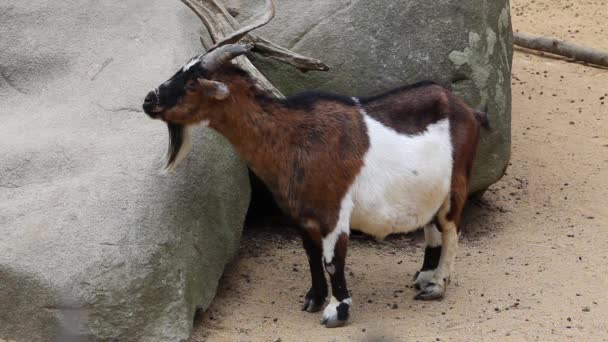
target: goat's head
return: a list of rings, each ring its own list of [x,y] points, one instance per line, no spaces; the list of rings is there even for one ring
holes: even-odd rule
[[[145,97],[143,109],[150,117],[166,121],[169,131],[169,146],[165,171],[171,171],[186,156],[190,149],[190,136],[189,125],[206,121],[214,104],[229,97],[230,91],[227,85],[212,79],[215,72],[219,70],[223,64],[227,63],[232,59],[251,50],[252,45],[235,44],[250,31],[266,24],[275,16],[274,0],[267,0],[267,9],[262,16],[250,25],[245,26],[219,41],[209,49],[207,53],[193,58],[171,78],[153,90]],[[193,6],[191,1],[183,0],[188,6]]]
[[[252,47],[251,45],[229,44],[215,49],[205,54],[193,58],[172,77],[149,93],[144,100],[143,109],[150,117],[163,120],[169,124],[188,125],[204,122],[209,119],[209,110],[219,101],[223,101],[230,96],[230,90],[226,84],[213,79],[213,75],[217,73],[223,65],[238,56],[247,53]]]
[[[163,120],[167,123],[169,134],[169,146],[166,159],[165,171],[172,171],[191,149],[190,134],[189,126],[198,123],[208,123],[210,112],[217,103],[230,97],[230,91],[227,85],[221,82],[213,80],[212,76],[219,71],[223,65],[238,56],[247,53],[252,47],[251,45],[229,44],[217,48],[205,54],[193,58],[171,78],[150,92],[145,98],[143,105],[143,109],[150,117]]]

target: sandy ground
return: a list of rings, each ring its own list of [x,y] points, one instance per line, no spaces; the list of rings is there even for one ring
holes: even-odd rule
[[[194,341],[469,341],[476,340],[608,341],[608,238],[605,234],[608,222],[608,70],[586,66],[516,50],[513,71],[513,145],[512,162],[507,175],[480,199],[469,204],[454,277],[445,299],[438,302],[413,301],[412,276],[422,263],[422,234],[396,237],[382,244],[362,237],[354,237],[349,249],[347,281],[354,300],[350,323],[343,329],[327,329],[318,324],[321,316],[300,311],[303,295],[310,285],[306,258],[296,230],[281,228],[259,228],[246,230],[238,259],[228,267],[216,299],[207,312],[197,318]],[[514,29],[526,32],[553,36],[608,50],[608,7],[604,1],[512,0]]]

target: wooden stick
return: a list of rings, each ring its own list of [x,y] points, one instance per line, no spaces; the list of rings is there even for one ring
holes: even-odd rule
[[[275,59],[291,65],[303,72],[310,70],[327,71],[330,69],[328,65],[319,60],[300,55],[263,38],[253,34],[249,34],[250,41],[254,44],[254,50],[267,57]]]
[[[225,41],[225,37],[240,36],[240,34],[230,33],[237,31],[246,31],[262,23],[268,22],[273,14],[268,13],[263,16],[262,20],[258,20],[259,23],[239,29],[240,24],[218,0],[182,0],[201,20],[208,30],[213,41],[217,45]],[[300,55],[252,33],[247,32],[240,40],[244,43],[249,43],[254,45],[254,51],[266,57],[272,58],[293,66],[303,72],[311,70],[316,71],[329,71],[329,66],[317,59],[312,58]],[[216,46],[204,46],[207,50]]]
[[[273,19],[275,14],[275,6],[273,0],[266,0],[266,8],[263,12],[263,15],[258,18],[252,23],[246,26],[242,27],[226,36],[213,47],[212,48],[218,47],[221,45],[230,44],[234,44],[241,40],[248,32],[265,25]],[[224,6],[214,0],[205,0],[200,3],[210,3],[220,10],[217,15],[224,16],[226,21],[231,25],[232,24],[227,17],[231,17],[231,16]]]
[[[322,71],[327,71],[331,68],[320,60],[301,55],[280,46],[279,45],[252,33],[247,33],[247,35],[241,40],[246,43],[250,43],[254,45],[254,51],[259,53],[266,57],[272,58],[291,65],[303,72],[311,70]],[[235,29],[239,27],[239,23],[229,11],[217,0],[198,0],[204,1],[209,11],[213,12],[215,16],[220,18],[228,23]]]
[[[225,36],[225,32],[231,32],[235,29],[225,21],[221,20],[221,16],[214,15],[212,11],[202,3],[194,0],[182,0],[201,20],[207,28],[212,27],[209,30],[213,43],[205,40],[207,39],[201,39],[201,42],[206,50],[210,49],[213,45],[215,43]],[[245,56],[241,56],[233,60],[236,64],[251,75],[257,84],[257,86],[269,92],[273,95],[280,98],[284,98],[284,96]]]
[[[582,46],[558,40],[554,38],[535,36],[526,33],[518,32],[514,32],[514,44],[525,48],[554,54],[573,59],[574,60],[602,66],[608,67],[608,52],[603,51]]]
[[[199,3],[195,1],[191,0],[182,0],[182,2],[194,12],[204,24],[210,36],[213,41],[213,44],[219,40],[224,35],[218,31],[218,27],[214,22],[212,16],[206,8]],[[202,40],[204,40],[201,36],[201,42],[206,49],[210,48],[205,45],[206,43]]]

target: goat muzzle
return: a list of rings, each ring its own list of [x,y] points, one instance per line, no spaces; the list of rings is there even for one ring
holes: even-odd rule
[[[157,118],[160,113],[160,112],[157,105],[158,100],[157,98],[156,91],[150,91],[146,96],[144,100],[144,102],[142,106],[143,111],[152,118]]]

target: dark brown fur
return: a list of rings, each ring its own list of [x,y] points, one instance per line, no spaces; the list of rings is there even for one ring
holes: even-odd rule
[[[450,125],[453,153],[453,168],[451,185],[450,204],[450,208],[446,216],[447,220],[453,221],[458,229],[460,229],[461,215],[467,199],[471,174],[477,152],[480,130],[480,122],[474,110],[467,105],[459,98],[452,96],[449,102],[450,112],[453,113],[454,118],[450,120]]]
[[[340,208],[340,202],[362,166],[362,158],[369,145],[366,129],[357,106],[346,98],[332,98],[309,101],[299,100],[296,104],[269,98],[255,88],[251,79],[239,69],[228,66],[213,75],[213,79],[228,84],[231,94],[227,100],[216,100],[206,95],[204,86],[186,93],[173,108],[168,109],[163,115],[163,120],[184,124],[191,124],[204,120],[210,120],[210,126],[221,133],[227,138],[256,174],[270,189],[280,207],[298,222],[314,220],[324,236],[334,227]],[[453,171],[450,209],[446,218],[459,226],[461,213],[468,194],[468,186],[478,143],[480,122],[487,125],[487,119],[472,109],[445,88],[432,82],[423,82],[362,100],[361,105],[370,116],[403,134],[419,134],[429,125],[447,117],[450,121],[453,150]]]
[[[385,125],[394,129],[398,132],[404,134],[417,134],[425,131],[429,125],[445,118],[449,115],[448,100],[453,95],[443,87],[437,84],[430,82],[423,82],[400,88],[387,93],[362,100],[362,104],[368,114]]]
[[[252,170],[269,188],[280,207],[299,222],[310,220],[316,221],[323,235],[328,234],[335,226],[340,208],[340,202],[362,166],[362,158],[369,145],[365,127],[361,114],[355,105],[331,100],[314,102],[310,108],[291,108],[279,101],[266,98],[253,87],[250,80],[237,72],[217,73],[214,79],[228,85],[231,94],[228,99],[220,101],[204,96],[203,90],[189,92],[161,117],[166,121],[190,124],[210,119],[210,126],[227,138],[241,156],[245,159]]]

